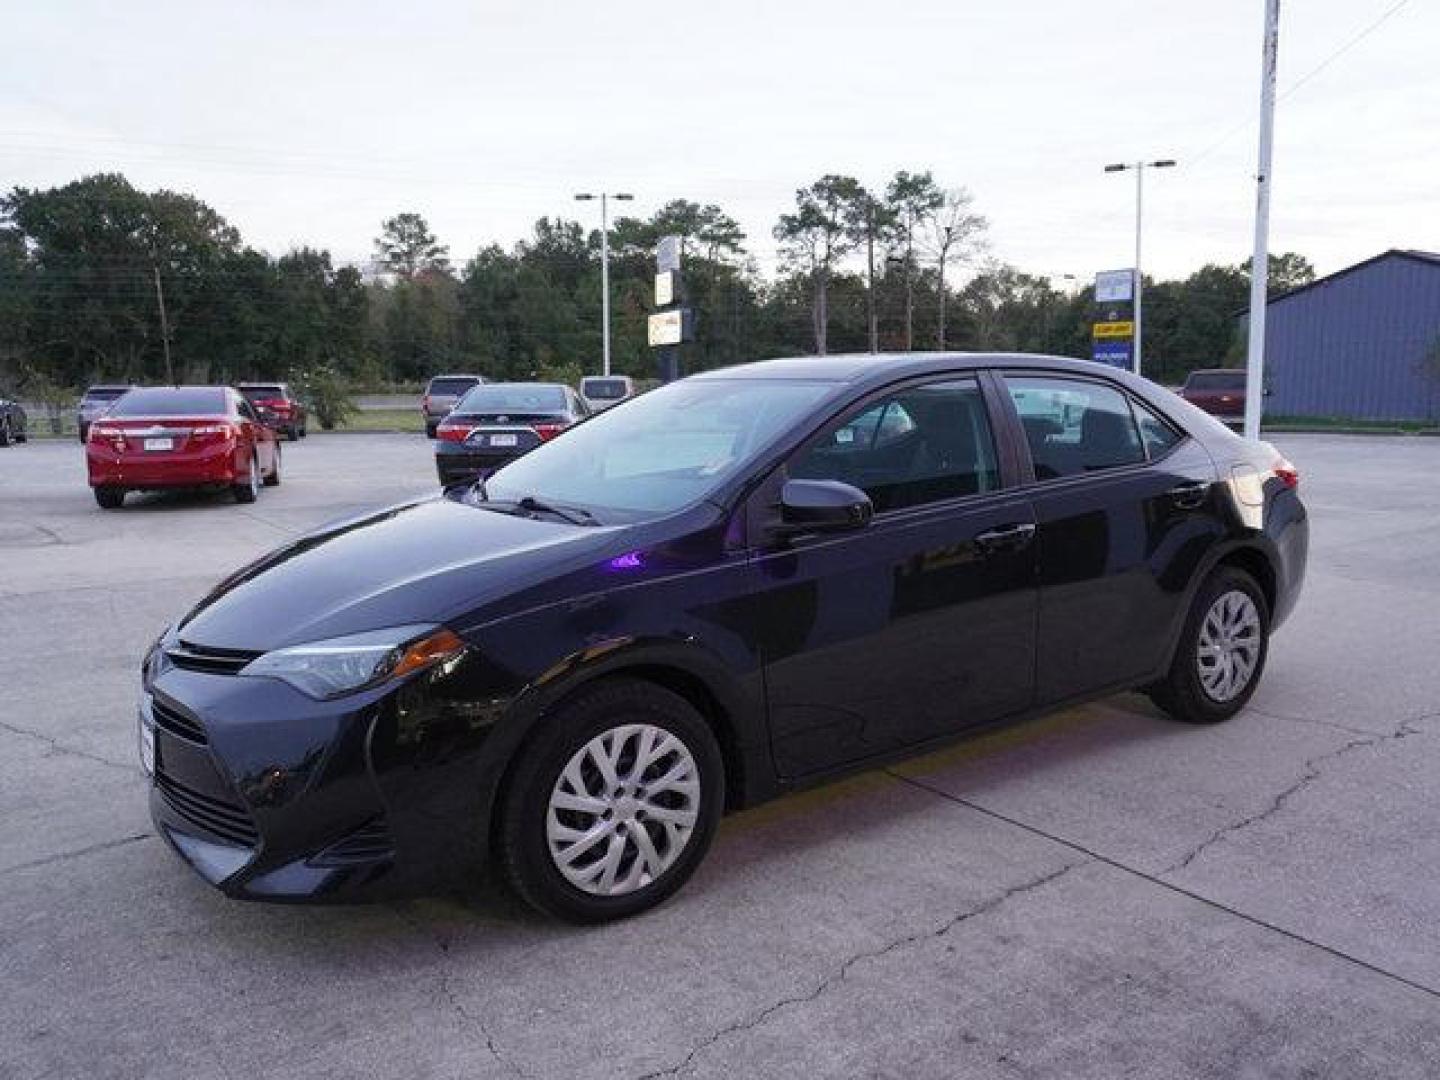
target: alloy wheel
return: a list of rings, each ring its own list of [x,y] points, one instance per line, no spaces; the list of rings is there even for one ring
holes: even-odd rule
[[[1202,623],[1196,650],[1196,660],[1201,687],[1212,700],[1222,703],[1232,700],[1247,688],[1259,663],[1263,641],[1260,615],[1254,600],[1242,590],[1233,589],[1222,594],[1213,602]]]
[[[588,895],[624,896],[652,883],[674,864],[691,839],[698,820],[701,796],[700,773],[690,749],[672,732],[651,724],[625,724],[601,732],[573,754],[558,777],[550,795],[546,818],[546,837],[551,858],[565,880]]]

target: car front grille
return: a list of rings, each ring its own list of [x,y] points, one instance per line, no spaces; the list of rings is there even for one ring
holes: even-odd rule
[[[394,844],[384,819],[377,818],[321,851],[307,860],[308,864],[315,867],[340,868],[367,864],[394,857]]]
[[[193,744],[203,746],[208,744],[208,737],[201,722],[196,718],[155,695],[151,700],[151,711],[157,726],[177,737]]]
[[[165,650],[167,658],[178,668],[214,674],[234,675],[262,654],[254,651],[215,648],[197,645],[183,641]]]
[[[155,777],[156,786],[168,805],[183,819],[231,843],[253,849],[259,842],[258,832],[253,821],[243,807],[215,796],[201,793],[165,773],[162,768],[157,770]]]

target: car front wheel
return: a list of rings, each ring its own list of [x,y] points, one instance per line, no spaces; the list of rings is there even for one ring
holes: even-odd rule
[[[263,482],[265,486],[272,487],[279,486],[281,482],[281,468],[282,456],[280,445],[277,440],[275,447],[273,466],[270,473],[266,475]]]
[[[99,507],[107,510],[120,508],[123,504],[125,497],[125,489],[111,486],[93,488],[95,499]]]
[[[241,483],[233,485],[233,492],[236,503],[244,504],[255,503],[262,484],[257,458],[252,454],[246,476]]]
[[[636,914],[658,904],[682,886],[701,861],[712,840],[723,804],[724,772],[720,749],[708,724],[684,698],[644,681],[614,680],[581,692],[548,718],[517,760],[502,810],[499,853],[508,879],[521,896],[539,909],[574,923],[597,923]]]
[[[1207,579],[1196,594],[1167,677],[1146,689],[1154,703],[1174,717],[1190,723],[1214,723],[1228,719],[1242,709],[1257,688],[1268,655],[1269,609],[1263,592],[1251,576],[1235,567],[1220,567]]]

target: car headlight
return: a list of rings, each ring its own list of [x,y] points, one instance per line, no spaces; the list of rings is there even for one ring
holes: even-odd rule
[[[345,636],[280,649],[264,654],[247,664],[239,675],[281,679],[312,698],[324,700],[352,693],[391,679],[440,664],[454,663],[464,651],[465,644],[455,633],[432,624],[406,626]]]

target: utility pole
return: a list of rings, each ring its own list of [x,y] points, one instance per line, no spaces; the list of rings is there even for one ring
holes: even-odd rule
[[[1121,163],[1105,165],[1104,171],[1108,173],[1134,170],[1136,179],[1135,224],[1135,252],[1133,274],[1133,340],[1132,371],[1137,374],[1141,373],[1143,321],[1142,225],[1143,221],[1143,175],[1146,168],[1171,168],[1177,164],[1173,159],[1162,159],[1148,162]]]
[[[1252,261],[1247,359],[1246,398],[1243,431],[1247,438],[1258,439],[1263,405],[1265,332],[1268,288],[1268,239],[1278,47],[1279,0],[1267,0],[1262,51],[1261,110],[1257,176],[1254,253]]]
[[[175,381],[169,340],[170,336],[161,278],[158,265],[152,264],[153,276],[162,331],[162,340],[166,373],[166,382],[170,385],[175,385]]]
[[[875,277],[874,245],[875,231],[875,208],[874,199],[867,195],[866,209],[867,215],[867,259],[868,269],[867,292],[867,312],[869,339],[869,350],[872,355],[878,353],[878,329],[874,291]]]
[[[610,296],[608,267],[609,257],[608,234],[608,199],[613,198],[619,201],[633,201],[633,195],[626,193],[608,193],[602,192],[598,196],[592,193],[579,193],[574,196],[576,201],[592,201],[598,198],[601,203],[602,215],[602,335],[603,375],[607,376],[611,374]]]

